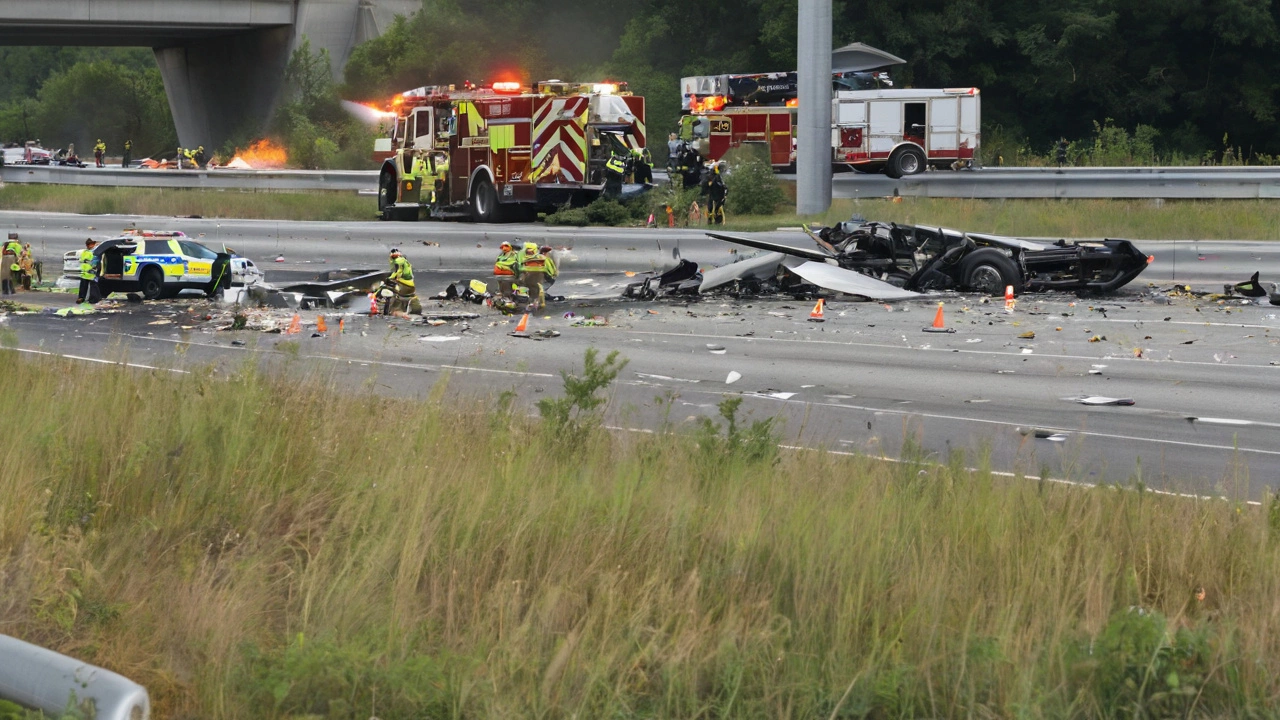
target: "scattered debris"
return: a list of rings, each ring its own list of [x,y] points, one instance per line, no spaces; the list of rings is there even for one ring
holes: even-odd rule
[[[736,382],[742,378],[741,372],[734,371],[730,371],[726,377],[725,384],[732,384]]]
[[[1084,396],[1075,398],[1066,398],[1080,404],[1095,406],[1104,406],[1108,405],[1121,406],[1131,406],[1135,405],[1135,401],[1131,398],[1117,398],[1101,396]]]

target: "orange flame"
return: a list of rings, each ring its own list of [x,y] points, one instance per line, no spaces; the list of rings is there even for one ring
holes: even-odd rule
[[[723,109],[728,101],[728,97],[721,95],[713,95],[700,98],[692,96],[690,102],[690,110],[694,113],[700,113],[717,112]]]
[[[254,142],[245,150],[237,150],[236,155],[255,169],[274,168],[280,168],[285,166],[288,160],[288,155],[286,149],[269,139],[265,138]]]

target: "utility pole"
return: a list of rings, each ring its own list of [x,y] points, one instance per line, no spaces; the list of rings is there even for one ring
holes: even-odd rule
[[[810,215],[825,212],[831,206],[832,186],[831,113],[832,101],[832,0],[799,0],[798,33],[798,81],[797,214]]]

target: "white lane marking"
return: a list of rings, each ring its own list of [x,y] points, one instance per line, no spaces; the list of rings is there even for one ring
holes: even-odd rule
[[[792,403],[903,416],[908,416],[1009,427],[1028,424],[1010,421],[985,419],[934,413],[838,403],[827,403],[808,400],[788,400],[776,399],[766,395],[743,394],[744,396],[784,403]],[[1214,450],[1226,450],[1272,456],[1280,456],[1280,451],[1267,450],[1234,446],[1125,435],[1081,430],[1035,424],[1039,427],[1051,431],[1073,434],[1086,437],[1092,437]],[[689,388],[688,392],[722,395],[725,393]]]
[[[555,375],[547,373],[538,373],[522,371],[515,371],[474,367],[469,367],[449,365],[442,365],[439,367],[443,368],[467,371],[495,373],[504,374],[548,378],[554,378]]]
[[[97,358],[65,354],[60,355],[56,353],[24,348],[12,348],[19,352],[95,363],[103,364],[116,365],[140,369],[155,370],[161,370],[181,374],[190,374],[188,371],[170,368],[162,368],[143,364],[115,361]]]
[[[707,334],[645,331],[614,328],[615,332],[646,335],[706,339],[713,339],[721,341],[732,340],[748,342],[767,342],[833,345],[847,347],[881,348],[917,352],[982,355],[1023,358],[1021,351],[1016,353],[945,347],[931,348],[911,345],[795,339],[790,338],[726,336]],[[1239,363],[1228,364],[1215,362],[1176,360],[1154,360],[1124,356],[1101,358],[1094,356],[1086,356],[1046,353],[1037,353],[1036,357],[1045,358],[1087,360],[1130,361],[1150,365],[1172,364],[1177,365],[1206,366],[1218,368],[1274,368],[1278,366]]]
[[[1240,419],[1228,418],[1196,417],[1188,417],[1188,420],[1199,423],[1225,425],[1242,426],[1261,425],[1275,427],[1280,426],[1280,424],[1272,423],[1263,423]]]
[[[1188,321],[1137,319],[1111,318],[1092,318],[1088,320],[1078,319],[1073,322],[1080,323],[1105,322],[1120,323],[1144,323],[1197,326],[1202,327],[1249,328],[1262,329],[1280,329],[1280,325],[1264,325],[1241,323],[1202,322]]]

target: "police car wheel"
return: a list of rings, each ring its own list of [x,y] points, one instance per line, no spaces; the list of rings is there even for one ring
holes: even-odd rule
[[[143,271],[140,280],[140,290],[144,298],[148,300],[158,299],[163,294],[164,288],[163,275],[159,270],[153,267]]]

